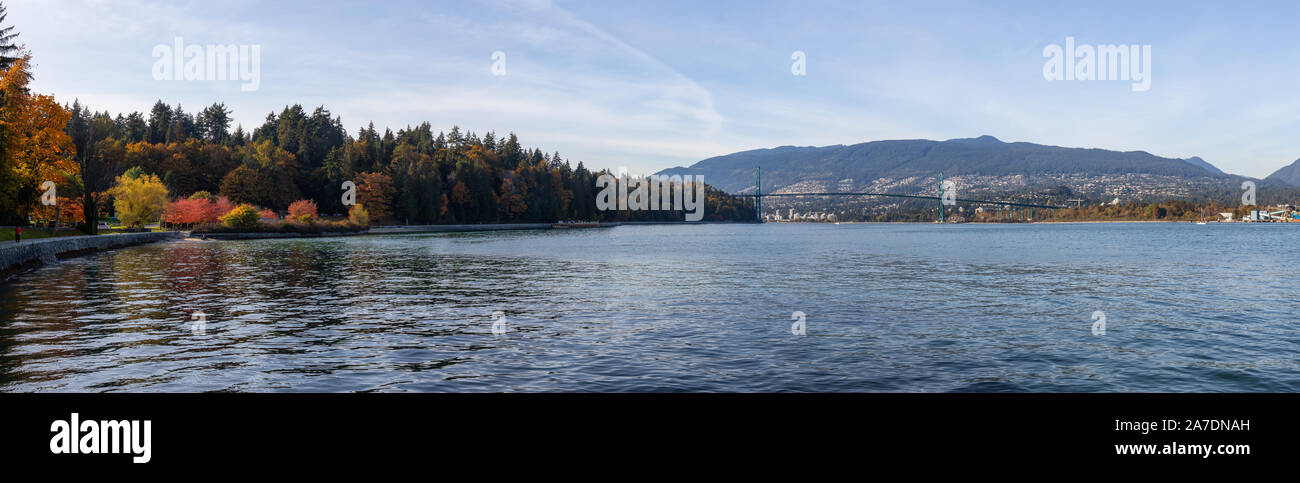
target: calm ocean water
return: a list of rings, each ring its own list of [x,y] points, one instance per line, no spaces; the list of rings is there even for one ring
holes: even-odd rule
[[[220,242],[187,241],[136,247],[56,263],[0,286],[0,391],[54,391],[775,391],[1288,392],[1300,390],[1300,279],[1294,254],[1300,253],[1300,226],[1239,224],[889,225],[766,224],[758,225],[630,226],[594,229]],[[790,333],[795,311],[806,314],[806,337]],[[1093,335],[1094,311],[1105,312],[1106,334]],[[207,313],[203,333],[197,333],[193,312]]]

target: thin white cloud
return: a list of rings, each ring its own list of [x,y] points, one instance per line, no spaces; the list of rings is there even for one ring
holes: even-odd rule
[[[902,4],[833,3],[812,9],[756,4],[751,11],[718,13],[728,6],[702,5],[688,13],[629,4],[559,4],[544,0],[489,0],[476,4],[453,3],[295,4],[251,2],[58,0],[42,2],[9,2],[9,19],[36,56],[35,90],[114,112],[147,111],[156,99],[184,104],[191,113],[212,102],[225,102],[246,130],[289,104],[325,105],[352,130],[369,122],[395,129],[428,120],[436,127],[518,133],[525,144],[556,152],[596,168],[628,166],[635,171],[652,171],[734,151],[780,145],[825,145],[897,138],[949,138],[991,134],[1007,140],[1149,152],[1176,157],[1200,156],[1230,172],[1262,177],[1300,155],[1294,113],[1300,103],[1288,97],[1300,55],[1279,47],[1264,64],[1249,49],[1256,44],[1235,23],[1192,18],[1174,32],[1143,29],[1140,41],[1158,44],[1153,90],[1138,96],[1121,84],[1050,84],[1040,78],[1041,45],[1081,31],[1056,7],[1040,6],[1005,15],[958,6],[941,13]],[[151,47],[178,35],[193,43],[255,43],[263,46],[262,90],[240,93],[237,83],[162,82],[151,79]],[[791,50],[808,51],[808,77],[794,79],[787,70]],[[492,77],[490,54],[498,49],[507,53],[508,76]],[[1125,37],[1084,32],[1088,41],[1131,41]]]

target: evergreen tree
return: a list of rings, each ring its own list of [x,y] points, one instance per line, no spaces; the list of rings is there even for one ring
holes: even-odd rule
[[[151,109],[147,128],[146,141],[150,143],[162,143],[167,142],[168,132],[172,124],[172,109],[160,100],[158,100]]]
[[[14,31],[14,26],[2,26],[7,16],[7,9],[1,1],[0,3],[0,70],[8,70],[11,65],[21,57],[20,47],[13,42],[19,33]],[[28,75],[30,79],[30,72]]]
[[[139,111],[130,113],[125,119],[124,125],[121,131],[124,142],[132,143],[145,141],[149,135],[149,127],[142,114]]]
[[[215,103],[210,106],[202,110],[195,121],[198,131],[203,138],[217,144],[225,144],[229,139],[230,135],[228,131],[230,122],[230,116],[231,111],[222,103]]]

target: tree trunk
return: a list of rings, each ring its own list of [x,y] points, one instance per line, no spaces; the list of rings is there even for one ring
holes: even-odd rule
[[[83,219],[87,228],[86,233],[93,235],[98,235],[98,204],[94,194],[87,190],[83,195]]]

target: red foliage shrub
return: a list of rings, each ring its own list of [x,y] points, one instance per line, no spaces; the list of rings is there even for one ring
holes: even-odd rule
[[[303,223],[309,223],[315,220],[318,215],[317,205],[314,201],[305,199],[296,201],[289,205],[288,210],[290,219]]]
[[[219,196],[211,205],[209,214],[205,221],[213,223],[217,222],[221,216],[223,216],[231,211],[235,208],[235,204],[230,201],[226,196]]]
[[[168,205],[164,212],[164,221],[168,223],[175,224],[189,225],[215,221],[215,218],[209,219],[212,203],[205,199],[201,198],[195,199],[181,199],[174,201]]]

